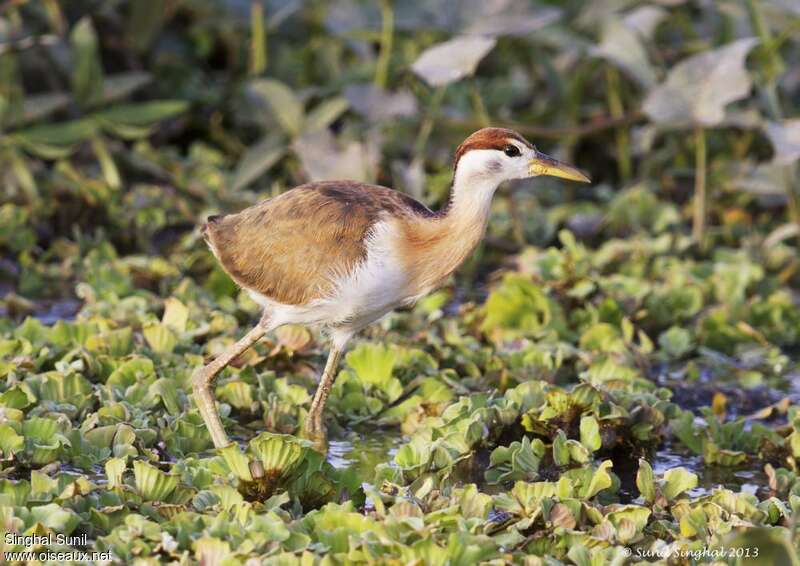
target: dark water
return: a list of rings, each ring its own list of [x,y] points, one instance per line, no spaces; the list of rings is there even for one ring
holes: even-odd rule
[[[46,325],[52,325],[61,320],[69,321],[74,320],[83,303],[76,299],[60,299],[51,301],[37,301],[32,312],[26,312],[23,314],[29,314]],[[0,317],[15,316],[23,317],[21,314],[11,313],[5,306],[0,306]]]

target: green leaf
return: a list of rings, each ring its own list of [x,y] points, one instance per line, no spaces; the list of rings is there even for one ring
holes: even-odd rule
[[[167,13],[166,0],[138,0],[130,5],[128,11],[128,16],[125,27],[126,42],[139,52],[145,52],[157,36],[165,21]]]
[[[161,323],[175,332],[180,334],[186,331],[189,314],[189,309],[179,300],[174,297],[170,297],[165,300],[165,308]]]
[[[567,554],[568,558],[577,566],[592,566],[591,554],[587,548],[580,544],[572,544]]]
[[[236,381],[231,381],[217,388],[216,392],[219,399],[228,403],[239,410],[251,410],[254,404],[253,391],[253,386],[243,381],[238,380]]]
[[[174,379],[160,378],[151,385],[148,392],[153,396],[159,398],[170,415],[177,416],[181,414],[181,408],[178,395],[178,386]]]
[[[272,135],[268,135],[246,150],[239,161],[235,169],[231,186],[232,191],[239,190],[247,186],[269,170],[273,166],[285,155],[286,149],[283,138]]]
[[[68,106],[72,99],[67,93],[46,93],[35,95],[27,95],[24,101],[22,115],[16,120],[8,124],[12,126],[17,126],[34,122],[42,119],[57,111],[61,110]]]
[[[552,444],[554,462],[558,466],[565,466],[569,465],[570,459],[570,454],[566,436],[562,430],[559,430],[553,441],[553,446]]]
[[[158,123],[185,112],[188,106],[187,102],[178,100],[160,100],[134,104],[117,105],[103,111],[93,114],[92,118],[105,130],[124,139],[135,139],[147,136]]]
[[[46,528],[51,529],[55,532],[68,535],[73,532],[78,525],[82,522],[80,517],[76,513],[70,509],[66,509],[54,503],[35,507],[30,510],[32,519]]]
[[[722,545],[732,556],[744,556],[736,564],[744,565],[750,563],[795,566],[800,565],[800,551],[797,546],[797,540],[792,540],[791,531],[783,527],[751,526],[749,528],[733,529],[725,538]]]
[[[693,348],[692,337],[691,333],[686,329],[675,326],[673,326],[659,336],[658,341],[660,347],[671,359],[678,359],[685,355]]]
[[[170,328],[161,323],[151,323],[143,327],[143,334],[147,343],[154,352],[161,353],[171,353],[177,343],[177,338]]]
[[[126,469],[126,460],[122,458],[118,458],[114,457],[107,460],[105,464],[105,471],[108,483],[107,486],[110,490],[118,487],[122,487],[123,483],[123,475]]]
[[[65,157],[72,152],[74,145],[88,140],[95,135],[96,129],[95,125],[91,120],[83,119],[58,124],[37,126],[16,132],[11,137],[28,152],[46,159],[55,159]]]
[[[639,469],[637,473],[636,482],[637,487],[644,500],[649,504],[652,504],[655,500],[656,496],[655,487],[655,480],[652,468],[646,459],[640,458],[639,461]]]
[[[7,506],[23,506],[28,503],[31,487],[29,482],[24,480],[16,480],[0,479],[0,505]]]
[[[599,450],[602,445],[602,440],[600,434],[598,420],[593,416],[585,416],[581,418],[580,425],[580,443],[593,452]]]
[[[178,476],[173,474],[168,474],[141,460],[137,460],[133,463],[136,491],[147,501],[158,501],[163,502],[175,489],[178,485]]]
[[[505,276],[501,285],[493,290],[486,301],[485,308],[486,316],[481,326],[483,331],[491,331],[498,329],[517,331],[523,334],[536,334],[548,328],[553,320],[555,312],[555,306],[545,293],[542,288],[523,275],[510,273]]]
[[[363,383],[380,388],[385,386],[391,380],[394,367],[399,357],[395,350],[382,344],[362,343],[346,355],[346,362],[354,371],[358,379]]]
[[[122,184],[118,168],[117,168],[106,142],[102,137],[96,137],[92,139],[92,147],[100,165],[104,180],[108,186],[114,189],[119,189]]]
[[[128,71],[130,72],[119,73],[106,77],[103,82],[103,102],[108,103],[127,98],[136,91],[153,80],[153,76],[150,73],[141,71]]]
[[[608,470],[614,465],[610,460],[607,460],[602,462],[593,474],[590,483],[581,489],[580,496],[589,499],[601,491],[612,486],[613,482]]]
[[[316,130],[327,128],[349,108],[349,103],[347,99],[342,97],[335,97],[326,100],[317,105],[306,117],[303,129],[306,132],[312,132]]]
[[[665,497],[668,501],[672,501],[679,495],[684,492],[694,488],[698,485],[698,476],[682,467],[667,470],[664,475],[664,484],[662,490]]]
[[[645,507],[636,505],[627,505],[615,508],[612,512],[608,513],[606,517],[617,529],[623,521],[630,521],[634,527],[636,532],[641,533],[645,528],[651,515],[651,510]]]
[[[19,435],[9,424],[0,424],[0,449],[4,458],[22,451],[24,447],[24,437]]]
[[[229,468],[234,474],[238,478],[249,482],[253,480],[250,469],[250,462],[248,458],[239,448],[235,443],[232,443],[219,450]]]
[[[261,3],[255,2],[251,4],[250,19],[250,42],[248,66],[248,71],[251,76],[256,76],[260,75],[266,70],[267,62],[267,46],[264,11],[264,7]]]
[[[308,449],[308,445],[289,435],[280,435],[268,433],[262,433],[250,442],[250,449],[262,464],[266,477],[274,479],[277,485],[289,479],[302,461]]]
[[[122,392],[127,388],[137,383],[143,382],[148,383],[156,379],[155,365],[151,359],[140,356],[137,356],[127,360],[113,371],[106,381],[107,385],[111,386],[118,389]]]
[[[299,135],[303,129],[304,113],[302,104],[289,87],[279,81],[272,79],[256,79],[249,84],[248,90],[256,96],[265,101],[280,124],[290,136],[295,137]]]
[[[132,104],[116,105],[106,110],[93,114],[94,118],[102,120],[112,124],[120,124],[132,126],[152,126],[161,121],[171,118],[183,113],[188,109],[188,102],[181,100],[157,100],[153,101]]]
[[[78,102],[85,107],[91,106],[101,101],[103,97],[103,73],[99,55],[97,37],[90,17],[84,16],[74,27],[70,36],[70,40],[72,51],[72,88],[73,94]]]

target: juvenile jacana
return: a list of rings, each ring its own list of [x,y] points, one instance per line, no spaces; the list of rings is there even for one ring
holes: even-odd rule
[[[410,304],[442,285],[476,247],[485,231],[495,190],[503,181],[545,175],[589,183],[589,178],[579,171],[540,152],[519,134],[508,129],[484,128],[469,136],[456,150],[453,181],[449,202],[436,213],[407,195],[388,188],[351,181],[329,181],[302,185],[234,214],[209,217],[201,232],[225,271],[264,309],[258,325],[193,376],[194,396],[216,448],[229,444],[210,388],[216,375],[231,361],[268,332],[284,324],[322,325],[330,338],[330,352],[304,427],[306,434],[319,440],[324,434],[322,412],[334,381],[337,364],[345,345],[354,334],[399,306]]]

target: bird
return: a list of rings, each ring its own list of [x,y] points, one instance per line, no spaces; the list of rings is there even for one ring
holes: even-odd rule
[[[306,437],[323,443],[326,435],[322,413],[335,379],[338,363],[347,343],[357,332],[399,307],[410,305],[444,284],[479,244],[486,230],[494,191],[505,181],[546,175],[585,183],[591,180],[578,169],[544,154],[517,132],[505,128],[487,127],[472,133],[455,151],[452,183],[448,201],[436,212],[408,195],[390,188],[353,181],[327,181],[306,183],[233,214],[209,216],[200,233],[223,269],[261,308],[260,320],[249,332],[192,375],[193,395],[216,449],[230,445],[215,403],[212,387],[218,372],[269,332],[290,323],[322,328],[330,343],[329,353],[302,430]]]

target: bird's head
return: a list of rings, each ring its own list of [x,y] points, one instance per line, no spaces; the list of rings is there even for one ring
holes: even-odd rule
[[[472,134],[458,147],[455,157],[454,168],[456,180],[468,184],[494,184],[495,187],[504,181],[540,176],[551,176],[581,182],[590,182],[589,178],[576,168],[552,158],[536,149],[534,145],[512,130],[501,128],[484,128]]]

